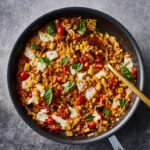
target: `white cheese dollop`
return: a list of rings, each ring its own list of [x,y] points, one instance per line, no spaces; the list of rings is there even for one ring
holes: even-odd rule
[[[56,122],[60,123],[60,124],[64,129],[68,124],[68,122],[60,117],[59,117],[55,115],[52,116],[52,117]]]
[[[94,96],[95,92],[95,88],[93,87],[89,87],[91,88],[87,89],[85,94],[87,99],[89,100]]]
[[[42,97],[44,96],[45,92],[45,90],[41,88],[43,87],[39,84],[37,84],[36,87],[40,92]]]
[[[48,110],[46,109],[41,109],[39,113],[37,115],[37,119],[43,122],[45,122],[46,119],[48,119],[48,115],[47,114]]]
[[[22,82],[22,88],[25,89],[29,87],[30,87],[31,83],[31,78],[29,76],[29,78],[23,81]]]
[[[70,70],[71,74],[74,75],[76,74],[76,70],[71,68],[73,67],[71,65]]]
[[[119,106],[120,106],[119,100],[117,99],[113,99],[113,103],[111,107],[111,109],[115,109]]]
[[[49,35],[50,34],[44,33],[39,31],[38,33],[40,38],[40,40],[47,42],[50,41],[54,41],[54,37]]]
[[[84,82],[81,82],[77,84],[77,87],[79,91],[82,91],[84,86]]]
[[[123,64],[122,62],[123,66],[125,66],[129,69],[133,67],[133,63],[129,55],[125,55],[124,57],[124,61]]]
[[[96,75],[95,73],[95,78],[96,76],[99,80],[102,76],[103,77],[107,75],[107,73],[103,71],[99,71]]]
[[[83,77],[87,74],[85,73],[78,73],[77,76],[79,80],[83,80]]]
[[[94,117],[94,121],[96,122],[101,119],[101,116],[96,112],[98,111],[94,111],[93,115]]]
[[[47,65],[45,63],[39,62],[37,64],[37,72],[41,71],[42,72],[46,69]]]
[[[34,92],[32,92],[32,97],[28,100],[27,104],[30,105],[28,104],[34,103],[38,100],[37,99]]]
[[[70,112],[71,111],[70,117],[73,118],[77,116],[78,114],[74,108],[70,107],[69,108]]]
[[[33,52],[27,47],[26,46],[24,53],[24,55],[30,59],[34,58],[35,56]]]
[[[57,51],[50,51],[52,52],[49,51],[47,52],[46,53],[46,54],[49,60],[53,60],[57,58],[58,56],[58,55]]]

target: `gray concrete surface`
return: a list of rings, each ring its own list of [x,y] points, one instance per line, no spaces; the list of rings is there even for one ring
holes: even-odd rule
[[[83,145],[65,145],[53,142],[41,136],[36,133],[23,122],[17,113],[10,99],[7,87],[7,83],[6,76],[8,59],[11,52],[13,46],[18,37],[25,28],[34,20],[40,16],[52,10],[64,7],[71,6],[81,6],[93,8],[104,12],[111,15],[117,19],[128,28],[137,41],[141,49],[145,64],[146,71],[145,88],[144,93],[150,98],[150,58],[150,1],[146,0],[31,0],[0,0],[0,149],[3,150],[67,150],[113,150],[107,139],[96,143]],[[119,140],[122,144],[125,150],[150,150],[150,111],[142,102],[138,109],[132,118],[124,128],[123,128],[116,134]]]

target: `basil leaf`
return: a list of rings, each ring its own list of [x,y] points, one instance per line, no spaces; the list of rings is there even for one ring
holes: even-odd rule
[[[119,101],[121,109],[124,109],[122,108],[126,105],[128,101],[125,99],[120,99]]]
[[[43,49],[41,47],[33,42],[31,42],[31,47],[34,49],[39,50]]]
[[[83,64],[78,63],[74,62],[73,61],[72,68],[73,69],[78,70],[78,71],[82,69],[83,68]]]
[[[29,92],[30,90],[29,86],[27,89],[26,87],[26,91]]]
[[[43,57],[39,59],[39,61],[48,65],[52,65],[53,63],[53,61]]]
[[[47,28],[48,35],[49,34],[53,36],[56,34],[55,29],[55,24],[54,23],[50,23]]]
[[[68,56],[64,56],[62,59],[62,64],[61,62],[62,66],[64,66],[68,63],[69,59],[69,57]]]
[[[86,31],[86,27],[85,22],[81,22],[78,24],[77,31],[77,32],[81,34],[82,36]]]
[[[67,82],[64,89],[64,93],[66,93],[74,86],[75,82],[76,81],[71,81]]]
[[[105,108],[103,109],[105,110],[103,110],[106,115],[109,116],[110,116],[110,110]]]
[[[131,82],[135,81],[134,80],[132,73],[130,72],[128,68],[124,67],[122,67],[121,70],[122,73],[125,78]]]
[[[45,92],[44,98],[46,102],[47,106],[49,106],[51,104],[53,96],[53,91],[51,86],[49,86]]]
[[[86,122],[91,122],[94,118],[96,116],[93,116],[89,115],[85,117],[84,120],[88,121]]]

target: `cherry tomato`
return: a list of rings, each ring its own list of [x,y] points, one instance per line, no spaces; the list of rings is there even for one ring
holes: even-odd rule
[[[99,62],[97,62],[96,65],[96,67],[94,68],[98,69],[102,69],[104,65],[103,63]]]
[[[91,54],[93,54],[93,50],[91,49],[90,49],[87,51]]]
[[[25,80],[29,77],[29,74],[23,71],[20,73],[20,78],[22,81]]]
[[[66,74],[67,74],[68,68],[68,66],[64,66],[63,68],[63,72]]]
[[[22,59],[23,64],[28,63],[29,63],[29,58],[28,58],[24,55],[23,54]]]
[[[131,71],[134,78],[136,78],[136,70],[133,68],[131,68]]]
[[[57,131],[61,129],[61,126],[55,125],[50,125],[49,128],[54,131]]]
[[[112,88],[114,84],[114,79],[112,78],[109,83],[109,87]]]
[[[62,36],[58,35],[60,36],[57,36],[57,39],[58,43],[62,41]]]
[[[88,61],[88,57],[84,55],[83,54],[80,60],[80,63],[84,63]]]
[[[85,97],[81,95],[79,95],[79,97],[77,99],[76,103],[77,105],[81,105],[85,103],[86,101]]]
[[[49,75],[49,71],[51,70],[47,69],[45,74],[48,78]]]
[[[57,33],[62,36],[63,34],[64,36],[64,33],[65,29],[61,26],[58,26],[57,29]]]
[[[102,57],[98,55],[95,57],[97,58],[97,62],[102,62]]]
[[[91,121],[88,125],[88,126],[90,129],[94,129],[96,126],[96,125],[95,121]]]
[[[91,63],[87,62],[85,64],[84,62],[84,67],[85,69],[89,69],[90,64]]]
[[[63,118],[64,119],[66,119],[68,116],[65,110],[66,109],[61,109],[57,114],[57,116],[59,116]]]
[[[83,37],[82,35],[77,35],[75,38],[76,41],[80,41]]]
[[[53,124],[51,125],[56,124],[55,120],[51,117],[49,116],[48,119],[47,118],[45,122],[48,124]]]

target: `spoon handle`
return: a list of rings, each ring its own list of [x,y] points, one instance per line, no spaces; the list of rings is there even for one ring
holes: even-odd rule
[[[130,82],[126,79],[119,73],[108,63],[107,66],[114,74],[128,86],[141,100],[149,107],[150,107],[150,100],[140,91]]]

